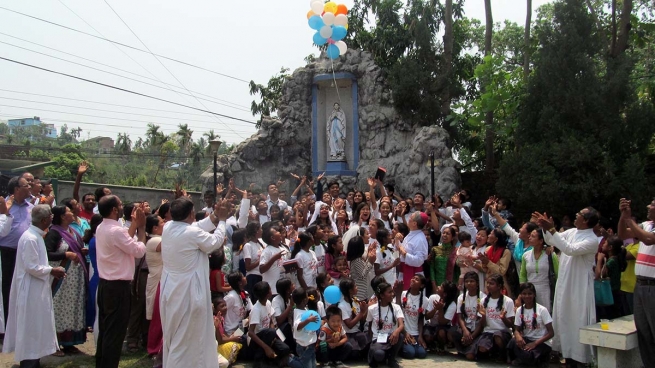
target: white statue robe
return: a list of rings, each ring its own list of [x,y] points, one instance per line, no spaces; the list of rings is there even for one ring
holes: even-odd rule
[[[55,325],[50,273],[52,268],[48,263],[46,247],[43,238],[45,232],[32,225],[24,233],[19,240],[17,248],[17,256],[10,295],[8,319],[2,353],[15,352],[15,361],[38,359],[56,352],[58,348],[58,344]]]
[[[553,326],[555,333],[552,346],[553,350],[561,352],[564,358],[569,358],[584,363],[591,362],[592,354],[592,346],[579,343],[579,328],[596,323],[594,288],[594,276],[593,269],[598,248],[598,239],[592,229],[579,230],[574,228],[561,233],[551,234],[545,231],[545,242],[562,250],[559,259],[559,269],[553,304]]]
[[[160,311],[163,333],[163,367],[219,368],[210,292],[208,254],[222,247],[225,239],[225,222],[220,222],[217,228],[208,217],[191,225],[185,222],[171,221],[165,225],[162,236],[162,254],[163,268],[160,284]],[[216,228],[214,234],[208,233]]]

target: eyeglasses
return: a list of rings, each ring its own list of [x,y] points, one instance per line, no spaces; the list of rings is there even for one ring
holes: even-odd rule
[[[32,186],[29,184],[25,184],[27,185],[19,185],[19,187],[24,188],[29,188]]]

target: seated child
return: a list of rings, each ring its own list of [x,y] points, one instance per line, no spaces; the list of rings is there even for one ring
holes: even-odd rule
[[[548,366],[550,357],[551,347],[545,343],[554,336],[554,331],[552,325],[552,319],[547,309],[543,306],[535,302],[536,291],[535,286],[531,283],[524,283],[520,285],[520,294],[523,305],[518,308],[514,321],[514,339],[511,340],[507,348],[509,357],[512,365],[540,365]]]
[[[215,333],[218,344],[218,349],[219,368],[226,368],[231,364],[235,363],[237,359],[237,356],[242,347],[241,340],[241,335],[226,335],[224,327],[224,317],[227,312],[227,305],[224,299],[214,298],[214,304],[215,312],[214,323],[216,331]]]
[[[404,317],[400,306],[393,302],[395,297],[392,285],[385,283],[380,283],[375,291],[376,292],[377,302],[373,305],[369,306],[366,320],[369,324],[369,330],[372,335],[373,340],[370,346],[368,358],[368,362],[371,367],[375,367],[380,363],[387,361],[389,367],[394,368],[400,367],[397,361],[397,356],[404,343]]]
[[[299,360],[303,368],[316,368],[316,347],[317,335],[316,331],[310,331],[305,328],[309,323],[316,322],[320,322],[320,317],[313,315],[303,320],[302,316],[308,311],[307,304],[309,300],[307,292],[301,286],[293,291],[292,296],[294,302],[296,306],[294,310],[293,325],[293,336],[296,342],[296,351]]]
[[[323,363],[329,363],[331,367],[340,368],[349,368],[340,361],[349,356],[352,350],[352,346],[349,342],[342,322],[342,313],[338,306],[332,305],[326,309],[326,315],[327,323],[323,325],[319,331],[317,348],[318,352],[319,361]]]
[[[449,281],[444,281],[437,289],[435,294],[431,295],[428,301],[426,309],[427,312],[425,317],[426,321],[423,330],[423,338],[429,347],[436,347],[437,353],[441,354],[445,353],[445,345],[448,343],[447,334],[451,327],[452,320],[455,316],[457,307],[458,290],[457,285]]]
[[[271,289],[267,282],[263,281],[254,284],[253,291],[257,299],[257,303],[252,308],[250,315],[248,335],[251,340],[248,347],[251,349],[255,368],[261,367],[264,361],[273,365],[282,366],[287,365],[291,352],[288,346],[278,338],[276,331],[276,322],[273,309],[269,300],[272,296]]]

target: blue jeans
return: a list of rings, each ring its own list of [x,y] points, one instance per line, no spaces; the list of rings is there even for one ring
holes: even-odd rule
[[[296,346],[296,351],[303,368],[316,368],[316,358],[315,345],[311,344],[308,346],[302,346],[298,343]]]
[[[426,359],[427,354],[426,350],[418,343],[414,344],[408,344],[406,342],[403,346],[402,357],[406,359],[415,359],[413,358],[422,359]],[[416,341],[418,341],[418,336],[413,336]]]

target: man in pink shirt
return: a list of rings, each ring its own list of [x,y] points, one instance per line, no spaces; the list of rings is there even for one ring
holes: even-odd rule
[[[109,195],[101,198],[98,205],[98,210],[104,221],[97,228],[96,235],[98,272],[100,277],[97,294],[99,329],[96,357],[96,368],[118,368],[123,342],[126,334],[130,313],[130,304],[131,300],[130,287],[134,272],[134,259],[143,257],[146,251],[145,244],[145,216],[142,206],[136,206],[132,213],[132,221],[129,228],[124,228],[118,220],[123,217],[123,206],[121,201],[117,196]]]

